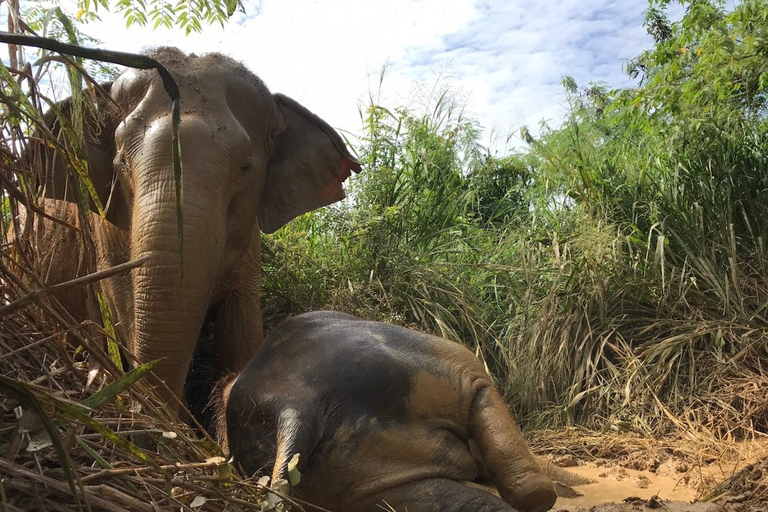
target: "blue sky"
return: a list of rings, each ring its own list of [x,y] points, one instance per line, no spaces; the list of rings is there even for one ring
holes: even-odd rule
[[[105,48],[134,52],[154,46],[169,44],[191,52],[223,52],[243,62],[264,80],[271,90],[292,96],[336,127],[354,134],[360,131],[359,105],[366,103],[370,91],[376,89],[382,65],[387,64],[383,100],[388,107],[409,103],[417,83],[434,84],[439,74],[467,99],[467,110],[483,125],[487,144],[493,131],[498,140],[526,125],[535,133],[542,119],[556,126],[563,115],[564,94],[560,83],[564,75],[572,75],[578,83],[602,82],[614,87],[631,85],[621,64],[654,44],[642,25],[648,0],[406,0],[265,0],[245,3],[245,13],[237,13],[223,29],[217,26],[206,27],[203,33],[186,37],[179,31],[133,27],[128,30],[119,15],[101,12],[102,21],[83,26],[83,31],[103,41]]]

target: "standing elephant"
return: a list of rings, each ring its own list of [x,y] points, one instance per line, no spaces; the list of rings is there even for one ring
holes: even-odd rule
[[[291,490],[294,496],[334,512],[375,512],[383,510],[430,512],[541,512],[550,509],[557,498],[553,485],[527,447],[520,430],[481,363],[468,349],[451,341],[393,325],[362,320],[347,314],[326,311],[299,315],[284,322],[268,336],[259,352],[230,384],[221,386],[219,432],[227,432],[225,441],[236,463],[249,474],[272,468],[272,482],[288,478],[287,466],[294,454],[299,453],[300,482]],[[478,486],[466,485],[484,474],[497,487],[502,500]]]
[[[172,133],[170,100],[155,70],[124,72],[108,89],[110,97],[97,100],[97,112],[86,111],[84,151],[95,190],[106,211],[106,220],[93,213],[90,219],[98,268],[104,268],[149,255],[149,260],[139,268],[101,282],[118,336],[141,362],[162,359],[153,371],[177,397],[182,396],[185,380],[204,318],[213,318],[218,371],[229,372],[241,369],[259,348],[263,337],[260,301],[260,231],[271,233],[298,215],[344,198],[342,181],[361,168],[340,137],[327,123],[287,96],[271,94],[261,80],[236,61],[220,54],[188,55],[174,48],[161,48],[148,53],[167,68],[181,89],[180,141],[183,172],[183,273],[180,258],[171,143]],[[70,179],[74,172],[61,155],[45,159],[48,169],[44,184],[48,210],[73,210],[75,193]],[[68,251],[57,249],[49,254],[51,273],[60,281],[77,273],[70,242]],[[66,229],[49,224],[44,240],[61,240]],[[82,297],[71,299],[73,308],[82,310]],[[60,110],[66,113],[73,110],[66,102]]]

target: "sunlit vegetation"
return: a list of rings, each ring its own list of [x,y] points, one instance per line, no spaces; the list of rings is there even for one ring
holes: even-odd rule
[[[99,13],[105,10],[116,12],[123,16],[128,28],[134,25],[171,28],[176,27],[184,29],[187,34],[194,32],[202,32],[204,25],[218,24],[222,25],[239,9],[243,9],[242,0],[179,0],[175,1],[155,0],[77,0],[78,10],[76,18],[89,21],[99,19]]]
[[[664,15],[663,2],[652,2],[646,26],[656,40],[655,47],[631,60],[626,70],[639,81],[636,89],[612,90],[593,84],[581,87],[568,77],[562,80],[569,107],[565,123],[534,136],[523,129],[524,148],[506,155],[491,155],[479,145],[481,129],[462,109],[449,87],[426,89],[413,103],[393,107],[372,99],[364,110],[365,134],[358,148],[366,169],[354,182],[346,204],[310,214],[267,240],[266,293],[273,316],[326,306],[411,325],[469,343],[482,357],[529,428],[579,424],[599,429],[627,428],[654,435],[681,428],[735,437],[768,429],[768,373],[767,259],[768,187],[766,113],[768,2],[750,0],[727,12],[719,2],[691,2],[682,21],[671,25]]]
[[[410,326],[467,343],[482,358],[528,431],[574,424],[599,431],[631,430],[643,435],[700,434],[703,439],[741,439],[768,431],[768,156],[768,0],[746,0],[729,10],[718,0],[687,0],[685,17],[672,25],[664,15],[665,0],[651,0],[646,25],[656,44],[626,64],[637,85],[626,90],[562,80],[569,113],[563,122],[535,133],[522,128],[518,149],[500,155],[481,146],[483,127],[463,110],[463,99],[445,83],[423,88],[410,103],[392,106],[377,90],[363,107],[363,136],[353,143],[365,170],[350,180],[348,201],[303,216],[264,240],[264,305],[267,330],[291,313],[327,308]],[[85,509],[85,499],[97,510],[152,510],[151,505],[228,510],[231,505],[261,509],[262,487],[234,475],[215,444],[164,411],[142,376],[144,367],[126,375],[102,349],[88,341],[93,325],[78,324],[54,301],[39,292],[43,275],[24,225],[18,225],[0,248],[0,445],[4,496],[54,509]],[[42,129],[42,113],[63,96],[57,88],[79,91],[90,83],[78,72],[49,71],[71,61],[49,52],[27,67],[13,57],[1,66],[0,192],[3,234],[22,213],[36,219],[36,171],[21,156],[32,132],[74,159],[78,129],[76,114],[65,145]],[[220,1],[197,3],[195,23],[175,3],[81,1],[83,20],[104,8],[144,10],[128,23],[174,24],[196,31],[202,22],[221,22],[240,4]],[[68,42],[84,41],[83,27],[55,10],[34,9],[25,18],[32,29]],[[75,60],[99,81],[114,76],[114,70]],[[103,371],[90,388],[82,389],[95,360]],[[38,443],[21,451],[22,439]],[[109,490],[109,503],[95,502]]]

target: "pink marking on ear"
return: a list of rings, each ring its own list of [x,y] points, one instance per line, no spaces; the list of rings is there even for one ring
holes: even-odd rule
[[[344,156],[341,161],[340,165],[339,178],[341,183],[351,176],[351,170],[358,174],[361,170],[361,165],[359,162],[350,159]]]

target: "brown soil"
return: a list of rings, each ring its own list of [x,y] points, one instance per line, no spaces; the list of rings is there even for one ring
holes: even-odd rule
[[[649,512],[653,510],[672,512],[768,512],[768,440],[761,439],[738,443],[719,443],[707,449],[687,450],[681,447],[698,443],[648,441],[637,438],[620,438],[596,435],[592,440],[579,439],[579,446],[563,446],[561,437],[553,448],[554,453],[569,451],[573,453],[548,456],[557,464],[567,466],[568,471],[592,479],[594,483],[570,488],[578,495],[574,497],[559,497],[553,512]],[[589,453],[606,449],[611,452],[595,458]],[[540,453],[546,451],[546,441],[540,440]],[[603,444],[591,444],[602,438]]]

